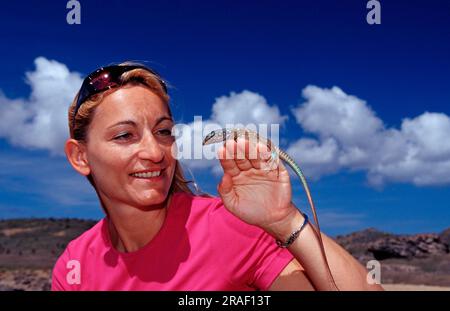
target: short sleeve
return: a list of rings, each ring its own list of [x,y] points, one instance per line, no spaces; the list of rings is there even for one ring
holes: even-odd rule
[[[260,228],[246,223],[235,216],[225,208],[221,200],[218,198],[218,203],[210,213],[209,222],[209,229],[212,252],[217,256],[217,260],[223,268],[223,272],[228,281],[238,288],[245,286],[251,289],[268,290],[273,282],[286,266],[293,259],[293,255],[286,249],[278,248],[273,237]]]
[[[51,290],[54,291],[63,291],[67,290],[66,286],[63,284],[66,284],[66,272],[67,274],[66,263],[67,263],[69,259],[68,250],[66,249],[63,253],[58,259],[52,271],[52,275]]]

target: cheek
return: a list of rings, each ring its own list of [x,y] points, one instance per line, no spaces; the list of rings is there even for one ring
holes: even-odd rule
[[[110,176],[124,172],[126,163],[127,155],[113,150],[103,150],[100,148],[98,148],[95,153],[91,154],[89,158],[89,162],[91,167],[92,173],[98,177]]]
[[[176,165],[176,159],[172,153],[173,152],[171,148],[166,148],[165,150],[167,165],[170,166],[174,172]]]
[[[172,158],[169,161],[169,163],[167,165],[169,177],[171,177],[173,179],[174,174],[176,166],[176,160]]]
[[[166,171],[168,179],[166,182],[171,185],[174,179],[174,178],[176,166],[177,163],[175,158],[174,158],[170,155],[166,157]]]

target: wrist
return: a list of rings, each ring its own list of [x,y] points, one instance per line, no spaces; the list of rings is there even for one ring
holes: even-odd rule
[[[292,232],[288,238],[284,241],[283,241],[276,239],[276,243],[279,247],[283,248],[287,248],[291,246],[299,236],[303,230],[304,230],[308,223],[308,218],[306,214],[302,214],[304,218],[301,226]]]
[[[272,235],[275,239],[283,242],[287,240],[291,235],[295,231],[299,229],[302,225],[304,223],[305,219],[304,215],[291,203],[292,207],[292,211],[285,217],[281,220],[271,225],[267,232]]]

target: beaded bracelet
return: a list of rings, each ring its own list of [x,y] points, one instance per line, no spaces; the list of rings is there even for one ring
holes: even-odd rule
[[[308,217],[307,215],[302,213],[304,220],[300,228],[294,231],[285,242],[279,241],[281,240],[276,240],[276,244],[280,247],[282,248],[286,248],[290,246],[296,239],[300,234],[301,232],[306,226],[308,222]]]

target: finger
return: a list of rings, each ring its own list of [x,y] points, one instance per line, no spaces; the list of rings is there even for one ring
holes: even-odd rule
[[[248,141],[242,138],[238,138],[237,143],[236,142],[237,148],[235,148],[235,162],[238,168],[242,171],[246,171],[252,168],[253,167],[248,158],[248,153],[249,145]]]
[[[233,146],[230,146],[228,143],[223,146],[220,147],[218,151],[218,155],[220,163],[224,171],[224,174],[228,174],[232,176],[233,177],[239,174],[240,170],[237,166],[234,160],[234,154],[233,149],[232,151]]]
[[[229,174],[225,173],[220,183],[217,188],[218,192],[221,197],[224,204],[231,207],[237,205],[235,204],[236,202],[237,196],[234,190],[233,186],[233,182],[231,177]]]
[[[261,169],[267,161],[268,161],[271,154],[269,149],[265,143],[261,142],[258,142],[254,144],[250,144],[250,148],[252,148],[256,149],[253,153],[257,156],[253,157],[250,157],[250,161],[253,167],[257,169]],[[252,149],[249,150],[252,151]],[[249,153],[252,154],[252,152]]]

